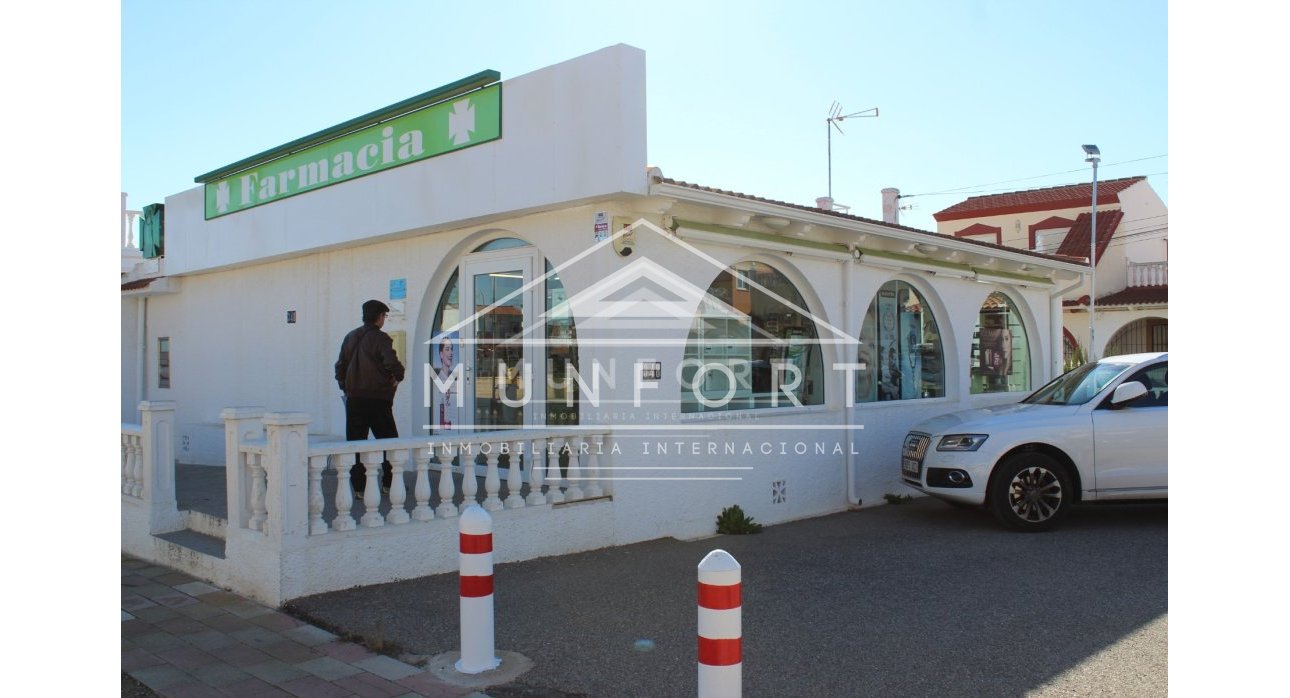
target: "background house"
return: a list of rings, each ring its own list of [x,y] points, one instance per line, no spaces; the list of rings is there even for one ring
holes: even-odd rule
[[[1115,354],[1168,350],[1168,209],[1143,175],[1098,182],[1096,312],[1093,352],[1089,353],[1089,283],[1085,281],[1068,292],[1063,299],[1065,357],[1067,362]],[[1092,184],[1085,183],[972,197],[933,214],[941,234],[1066,257],[1088,260],[1090,249]]]

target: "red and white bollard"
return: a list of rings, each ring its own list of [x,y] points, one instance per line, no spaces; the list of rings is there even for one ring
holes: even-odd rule
[[[742,692],[741,567],[732,555],[718,548],[710,553],[698,564],[698,698],[738,698]]]
[[[468,507],[459,518],[460,546],[460,619],[461,657],[453,666],[461,673],[475,674],[497,668],[501,661],[494,653],[494,604],[492,522],[491,516],[479,505],[475,504]]]

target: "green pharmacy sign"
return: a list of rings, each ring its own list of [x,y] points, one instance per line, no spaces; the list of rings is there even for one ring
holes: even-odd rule
[[[402,102],[196,178],[205,185],[205,218],[210,219],[421,160],[492,141],[501,138],[501,85],[494,70],[486,72]],[[481,81],[495,83],[476,90]]]

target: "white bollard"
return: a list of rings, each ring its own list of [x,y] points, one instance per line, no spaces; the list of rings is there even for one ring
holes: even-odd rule
[[[741,565],[725,550],[716,549],[709,553],[698,565],[698,698],[738,698],[742,692]]]
[[[502,660],[495,655],[494,640],[493,553],[491,516],[477,504],[471,504],[461,515],[459,521],[460,543],[460,621],[461,657],[454,665],[457,671],[467,674],[475,674],[497,668]]]

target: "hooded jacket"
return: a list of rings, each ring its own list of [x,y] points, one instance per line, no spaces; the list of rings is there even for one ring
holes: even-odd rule
[[[345,335],[335,367],[335,377],[340,388],[346,397],[367,398],[392,401],[397,388],[397,383],[403,380],[405,371],[393,348],[392,339],[374,324],[367,323]]]

